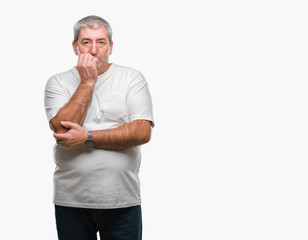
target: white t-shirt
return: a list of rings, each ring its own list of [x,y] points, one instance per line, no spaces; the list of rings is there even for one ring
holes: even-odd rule
[[[89,208],[99,208],[103,209],[128,207],[141,204],[140,193],[140,187],[138,175],[141,157],[140,152],[140,147],[133,147],[125,150],[115,151],[111,150],[95,149],[88,150],[84,149],[78,150],[70,150],[61,146],[56,144],[54,148],[54,157],[56,165],[54,176],[54,204],[63,206]],[[94,89],[93,96],[83,126],[86,130],[99,130],[115,128],[126,123],[139,119],[153,121],[152,103],[148,85],[146,81],[141,73],[133,69],[112,64],[104,74],[98,76],[98,79]],[[80,83],[80,78],[77,69],[74,68],[66,72],[52,76],[47,82],[45,90],[45,110],[49,122],[57,113],[71,98]]]

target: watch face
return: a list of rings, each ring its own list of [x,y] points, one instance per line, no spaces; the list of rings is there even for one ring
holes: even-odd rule
[[[88,149],[89,149],[94,147],[94,145],[93,141],[89,140],[88,139],[85,143],[85,147]]]

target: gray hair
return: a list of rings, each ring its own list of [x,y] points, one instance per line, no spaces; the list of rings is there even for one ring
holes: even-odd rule
[[[108,36],[109,41],[111,44],[112,40],[112,30],[110,25],[107,21],[100,17],[94,15],[90,15],[79,20],[74,26],[74,41],[77,42],[78,40],[79,34],[81,29],[87,27],[87,28],[96,29],[103,27],[106,29]]]

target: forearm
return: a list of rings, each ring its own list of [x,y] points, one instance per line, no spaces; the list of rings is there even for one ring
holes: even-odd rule
[[[130,123],[125,124],[117,128],[106,130],[101,130],[93,131],[93,140],[95,148],[113,150],[123,150],[132,147],[144,144],[150,141],[151,133],[151,122],[144,120],[136,120]]]
[[[58,133],[63,132],[67,132],[68,129],[64,128],[61,124],[61,121],[68,121],[72,122],[77,123],[80,125],[82,125],[85,119],[87,113],[88,107],[91,101],[95,84],[91,84],[81,83],[74,94],[66,105],[61,108],[57,114],[51,121],[51,125],[54,131],[54,132]]]

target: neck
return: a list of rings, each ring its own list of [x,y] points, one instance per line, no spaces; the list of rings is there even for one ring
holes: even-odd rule
[[[100,75],[104,73],[108,70],[111,65],[111,63],[108,63],[105,65],[104,66],[102,69],[98,69],[98,75]]]

